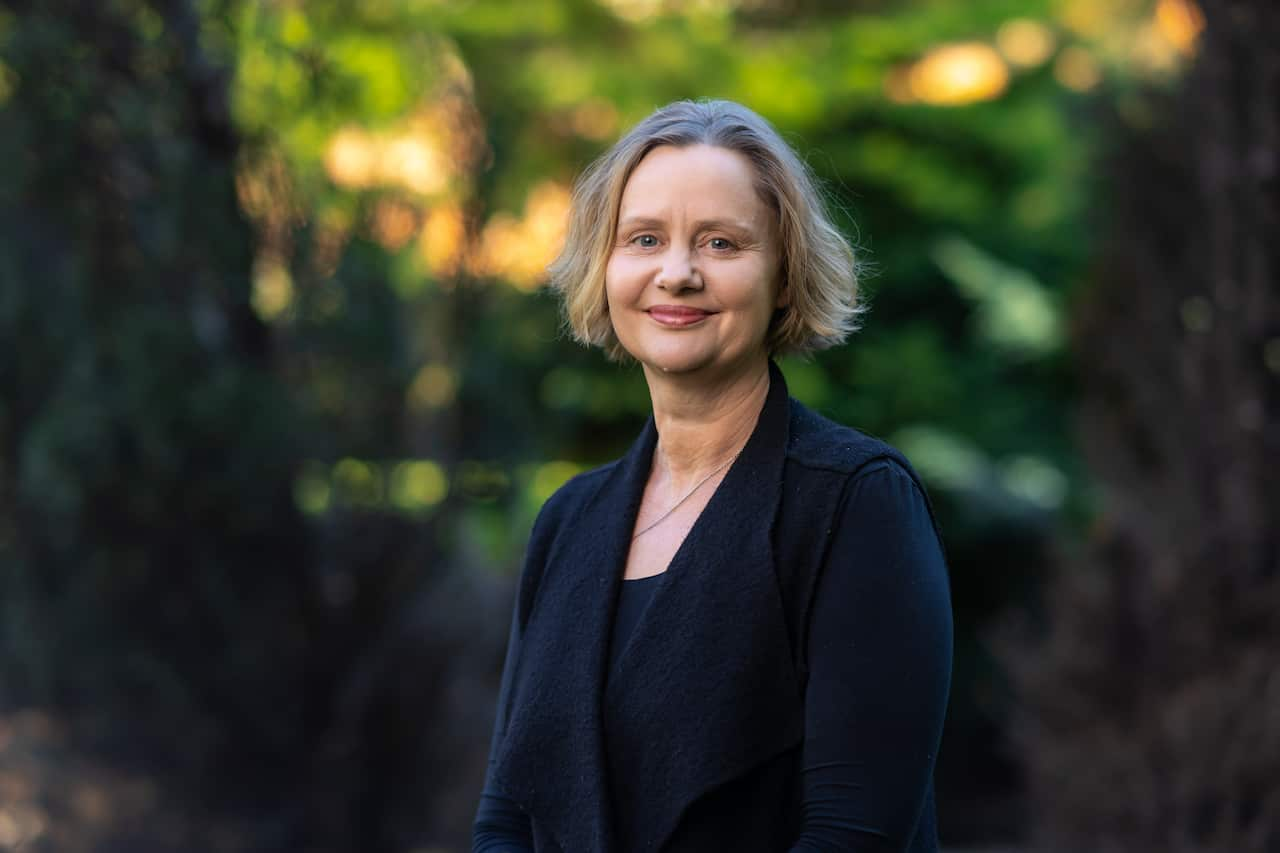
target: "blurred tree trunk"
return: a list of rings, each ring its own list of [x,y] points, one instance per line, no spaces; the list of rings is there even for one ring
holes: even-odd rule
[[[1016,730],[1028,757],[1037,841],[1048,850],[1199,851],[1272,851],[1280,849],[1280,481],[1280,8],[1270,0],[1209,1],[1197,59],[1176,98],[1157,98],[1156,121],[1122,124],[1108,170],[1113,204],[1096,286],[1083,302],[1075,337],[1084,395],[1081,424],[1084,450],[1101,484],[1100,517],[1084,553],[1066,559],[1048,593],[1048,632],[1042,644],[1009,655],[1024,702]]]
[[[44,706],[87,720],[109,752],[199,778],[219,763],[248,762],[263,781],[280,783],[306,734],[298,723],[308,694],[298,674],[307,644],[306,537],[290,491],[299,454],[288,396],[272,373],[269,339],[249,304],[253,232],[238,210],[233,172],[239,143],[226,104],[227,76],[202,48],[196,4],[183,0],[110,4],[9,3],[3,53],[12,88],[0,110],[0,437],[0,706]]]
[[[261,322],[251,303],[253,262],[262,240],[243,213],[235,191],[246,151],[228,108],[232,31],[240,0],[126,0],[116,3],[0,2],[0,428],[0,730],[14,708],[75,723],[74,742],[31,755],[22,783],[53,815],[68,798],[59,767],[99,767],[106,778],[146,778],[164,790],[147,810],[102,821],[59,815],[55,849],[401,851],[467,835],[475,793],[457,780],[479,781],[492,699],[486,677],[505,637],[506,608],[481,581],[466,583],[441,556],[436,530],[458,516],[439,513],[427,524],[392,513],[339,512],[307,525],[294,504],[293,483],[303,461],[370,447],[395,459],[404,453],[391,436],[404,391],[384,349],[368,355],[363,340],[399,342],[404,324],[388,291],[382,254],[360,257],[349,290],[367,300],[348,327],[308,329],[292,342]],[[318,422],[287,363],[327,349],[334,369],[365,359],[351,375],[377,388],[355,414],[392,425],[379,433]],[[477,640],[476,624],[493,625],[489,638]]]

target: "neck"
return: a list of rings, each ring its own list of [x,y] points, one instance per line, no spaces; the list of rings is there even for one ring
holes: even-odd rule
[[[748,368],[714,380],[645,369],[658,436],[654,465],[675,485],[695,482],[726,462],[741,450],[754,429],[769,388],[768,357],[762,357]]]

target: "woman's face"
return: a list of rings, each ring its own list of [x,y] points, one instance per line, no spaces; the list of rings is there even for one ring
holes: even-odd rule
[[[753,166],[745,156],[725,148],[700,145],[687,147],[659,146],[645,156],[631,174],[621,199],[617,233],[606,271],[606,297],[613,327],[623,347],[647,368],[679,373],[701,372],[712,377],[744,368],[765,355],[764,341],[774,310],[782,304],[779,285],[780,256],[775,215],[755,191]]]

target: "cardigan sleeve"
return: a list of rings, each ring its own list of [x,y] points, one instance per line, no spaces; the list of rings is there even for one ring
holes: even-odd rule
[[[481,795],[473,825],[472,853],[532,853],[533,847],[531,824],[528,817],[517,805],[494,788],[491,777],[496,754],[505,732],[507,702],[514,662],[517,658],[520,637],[519,602],[517,597],[510,628],[505,661],[500,685],[484,789]]]
[[[514,604],[496,708],[485,781],[473,823],[472,853],[533,853],[532,827],[530,819],[517,803],[504,795],[495,785],[492,778],[499,747],[504,739],[508,717],[509,696],[522,637],[522,609],[531,606],[545,558],[545,549],[565,509],[565,499],[569,492],[568,483],[545,502],[534,522]]]
[[[932,777],[948,699],[952,656],[952,617],[947,569],[926,499],[912,477],[898,463],[885,459],[858,473],[846,487],[847,495],[815,595],[808,630],[809,675],[802,766],[802,825],[791,853],[853,851],[881,853],[936,848],[936,827],[916,826],[932,791]],[[934,835],[921,845],[917,831]]]

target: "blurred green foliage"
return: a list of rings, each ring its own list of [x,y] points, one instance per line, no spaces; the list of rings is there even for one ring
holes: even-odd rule
[[[430,366],[449,387],[438,402],[403,413],[416,438],[407,449],[446,462],[474,456],[510,468],[528,458],[595,463],[616,454],[647,405],[636,376],[576,351],[557,334],[553,305],[535,287],[541,265],[553,254],[555,201],[534,209],[537,192],[563,192],[589,159],[652,107],[680,97],[726,97],[744,101],[775,121],[823,179],[872,273],[864,282],[874,309],[864,331],[849,348],[786,366],[803,398],[838,419],[909,443],[922,430],[948,438],[923,457],[927,469],[942,447],[963,446],[981,462],[958,487],[990,491],[1052,511],[1062,506],[1075,475],[1065,427],[1068,384],[1062,347],[1063,306],[1089,252],[1083,217],[1090,187],[1088,134],[1080,129],[1081,97],[1054,78],[1054,53],[1085,40],[1057,18],[1054,3],[983,3],[960,11],[939,3],[836,11],[817,5],[796,15],[765,3],[742,9],[727,1],[674,5],[646,3],[317,3],[244,6],[233,27],[237,70],[233,101],[238,125],[249,141],[244,173],[272,196],[258,212],[271,256],[288,272],[287,291],[267,317],[280,338],[314,337],[318,326],[347,326],[355,278],[353,250],[368,251],[395,297],[398,321],[377,346],[396,349],[404,375]],[[889,97],[893,79],[942,42],[996,43],[1000,28],[1014,18],[1039,26],[1051,43],[1030,67],[1015,68],[1001,97],[956,108]],[[372,391],[317,365],[317,406],[367,412]],[[309,269],[327,228],[348,248],[328,276]],[[518,475],[510,484],[525,522],[546,493]],[[1062,487],[1038,488],[1019,479],[1028,457]],[[322,297],[344,306],[318,318]]]
[[[538,285],[556,246],[574,176],[632,123],[673,98],[739,99],[772,120],[826,184],[834,211],[860,250],[871,313],[848,347],[782,364],[795,395],[831,417],[897,443],[923,472],[944,515],[961,631],[953,724],[991,739],[1000,711],[998,679],[976,640],[980,625],[1035,580],[1034,559],[1050,525],[1087,511],[1087,489],[1071,446],[1067,307],[1090,258],[1089,205],[1101,190],[1089,168],[1099,143],[1088,120],[1092,98],[1125,90],[1127,74],[1165,74],[1177,58],[1177,34],[1154,31],[1148,4],[1058,0],[880,3],[611,0],[268,2],[262,0],[116,1],[99,5],[11,3],[0,11],[0,648],[0,702],[106,701],[150,719],[200,721],[180,737],[154,732],[159,744],[185,743],[196,765],[248,731],[254,752],[293,774],[338,728],[340,699],[367,682],[369,655],[385,654],[387,625],[404,625],[440,579],[468,574],[512,578],[535,510],[570,475],[622,453],[649,409],[642,377],[568,341],[553,301]],[[451,624],[448,601],[427,610]]]

